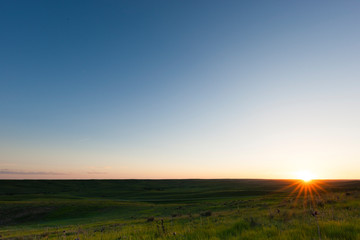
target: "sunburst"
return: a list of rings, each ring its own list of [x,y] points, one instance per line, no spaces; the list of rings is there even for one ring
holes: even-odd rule
[[[287,187],[288,188],[292,188],[292,190],[289,195],[291,197],[295,197],[294,205],[298,205],[297,204],[300,198],[301,200],[302,198],[304,207],[307,207],[308,203],[311,204],[309,207],[315,208],[316,204],[316,199],[321,199],[321,193],[326,191],[325,190],[321,185],[323,185],[322,181],[306,178],[305,179],[295,180],[296,181]]]
[[[294,199],[293,204],[296,205],[302,200],[304,208],[311,207],[313,210],[316,206],[316,201],[322,198],[321,195],[322,193],[326,192],[323,186],[324,182],[320,180],[315,179],[315,175],[307,171],[302,171],[297,173],[297,179],[293,182],[282,189],[283,190],[290,189],[289,197]]]

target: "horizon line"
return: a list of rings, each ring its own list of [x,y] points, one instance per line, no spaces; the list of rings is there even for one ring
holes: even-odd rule
[[[37,178],[12,178],[14,179],[8,178],[0,179],[0,181],[17,180],[55,180],[53,181],[62,180],[66,181],[77,180],[129,180],[180,180],[301,180],[303,179],[295,178],[101,178],[103,179],[97,178],[75,178],[71,179],[61,178],[57,179],[41,178],[35,179]],[[332,180],[337,181],[360,181],[360,179],[356,179],[336,178],[317,178],[311,180],[330,181]]]

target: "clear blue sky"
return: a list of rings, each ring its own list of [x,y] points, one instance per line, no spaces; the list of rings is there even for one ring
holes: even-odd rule
[[[259,178],[292,178],[297,171],[310,171],[320,178],[359,178],[360,158],[360,76],[359,72],[360,52],[360,2],[356,1],[16,1],[4,0],[0,5],[0,178]]]

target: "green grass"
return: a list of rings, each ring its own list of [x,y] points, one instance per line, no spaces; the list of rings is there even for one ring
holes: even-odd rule
[[[291,189],[284,189],[294,181],[286,180],[98,180],[68,181],[64,180],[48,181],[43,180],[35,181],[26,180],[16,181],[5,180],[0,182],[0,239],[113,239],[284,239],[344,239],[360,239],[360,181],[319,181],[326,191],[321,193],[312,201],[302,196],[296,201],[296,195],[290,195]],[[310,212],[316,210],[319,215],[313,216]],[[211,216],[205,216],[204,212],[211,212]],[[155,221],[147,221],[152,216]]]

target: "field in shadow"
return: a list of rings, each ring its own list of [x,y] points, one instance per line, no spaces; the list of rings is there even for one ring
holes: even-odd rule
[[[0,239],[149,239],[321,239],[360,239],[360,181],[315,181],[314,184],[321,186],[317,191],[299,194],[295,180],[246,180],[225,179],[221,180],[4,180],[0,181]]]

